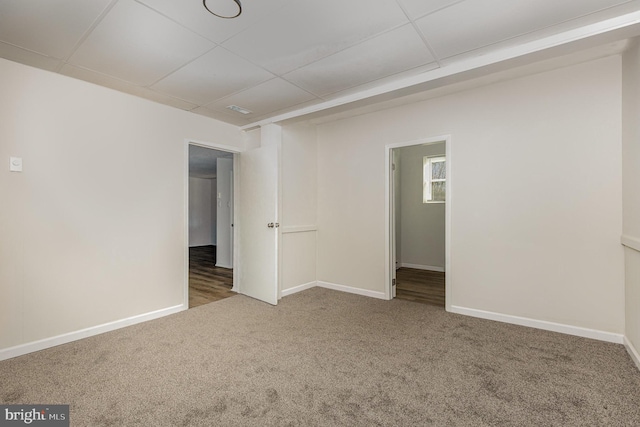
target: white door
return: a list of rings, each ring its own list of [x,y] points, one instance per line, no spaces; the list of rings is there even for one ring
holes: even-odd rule
[[[233,230],[232,226],[233,220],[233,212],[232,208],[233,200],[233,190],[230,178],[233,172],[233,158],[217,158],[217,192],[216,190],[217,229],[216,267],[233,268],[233,261],[232,236]]]
[[[239,155],[240,163],[240,185],[239,204],[238,243],[239,259],[238,268],[239,292],[243,294],[276,306],[278,298],[278,240],[279,236],[278,215],[279,159],[278,145],[274,144],[243,152]]]

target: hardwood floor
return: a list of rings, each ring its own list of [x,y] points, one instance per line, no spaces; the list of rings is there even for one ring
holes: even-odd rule
[[[189,248],[189,307],[192,308],[232,296],[237,294],[231,290],[233,284],[233,270],[215,267],[216,251],[216,246],[201,246]],[[406,268],[401,268],[396,271],[396,298],[443,307],[445,303],[445,273]]]
[[[396,271],[396,298],[407,300],[443,307],[445,306],[445,273],[407,268],[401,268]]]
[[[189,307],[191,308],[236,295],[236,293],[231,291],[233,284],[233,270],[215,266],[216,254],[216,246],[189,247]]]

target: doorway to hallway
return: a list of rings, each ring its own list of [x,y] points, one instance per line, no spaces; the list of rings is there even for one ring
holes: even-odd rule
[[[195,307],[236,295],[236,293],[231,290],[233,286],[233,270],[228,268],[216,267],[216,246],[210,245],[193,247],[189,247],[189,308]]]
[[[396,272],[396,298],[406,300],[442,307],[445,307],[445,272],[440,272],[401,267]]]
[[[255,147],[244,150],[218,143],[185,140],[184,173],[185,203],[184,218],[185,241],[184,248],[184,276],[183,307],[188,308],[189,300],[189,247],[194,245],[190,244],[190,232],[193,221],[190,217],[189,210],[190,177],[189,152],[192,147],[207,149],[224,153],[223,158],[217,158],[216,188],[230,188],[230,197],[228,201],[218,194],[213,198],[220,209],[221,206],[230,218],[224,229],[216,229],[216,243],[201,243],[197,246],[216,246],[215,266],[232,270],[233,284],[232,291],[276,306],[279,295],[279,242],[280,232],[278,216],[280,211],[280,166],[279,155],[282,136],[280,126],[273,124],[261,126],[259,144]],[[225,173],[221,172],[220,162],[225,160],[232,169]],[[228,238],[231,247],[224,251],[222,245],[224,238]],[[228,185],[220,185],[225,176],[229,178]],[[220,224],[219,220],[222,216],[218,210],[216,223]]]
[[[188,148],[188,223],[188,307],[192,308],[235,295],[233,288],[233,175],[233,153],[192,144]]]
[[[450,237],[450,186],[449,137],[439,137],[431,139],[387,146],[388,174],[387,209],[388,227],[388,250],[389,298],[398,298],[443,307],[450,306],[448,279],[446,272],[450,257],[449,241]]]

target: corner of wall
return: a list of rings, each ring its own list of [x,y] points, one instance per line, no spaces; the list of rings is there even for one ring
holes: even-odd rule
[[[624,345],[633,362],[634,362],[636,366],[640,371],[640,354],[634,345],[630,342],[626,336],[624,338]]]

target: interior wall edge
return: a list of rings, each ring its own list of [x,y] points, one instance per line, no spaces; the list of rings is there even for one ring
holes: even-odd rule
[[[625,335],[623,338],[625,347],[632,360],[635,364],[638,369],[639,371],[640,369],[640,354],[633,344],[630,341]]]
[[[627,235],[622,235],[621,238],[621,244],[629,248],[640,252],[640,238],[635,237]]]
[[[352,287],[344,285],[321,281],[317,281],[317,286],[323,288],[335,290],[348,293],[370,297],[379,299],[388,300],[384,292],[375,291],[359,288]]]
[[[463,315],[517,325],[555,332],[592,339],[619,344],[623,344],[625,336],[621,334],[564,324],[535,319],[516,316],[457,306],[451,306],[450,312]]]
[[[307,283],[303,284],[290,288],[282,290],[281,294],[282,298],[305,290],[310,289],[317,286],[317,281],[312,281]]]
[[[400,267],[416,269],[428,271],[442,272],[446,272],[444,267],[436,266],[422,265],[418,264],[404,263],[400,263]]]
[[[169,307],[138,315],[71,332],[39,340],[3,349],[0,349],[0,361],[9,359],[75,341],[108,332],[129,326],[163,317],[183,311],[188,309],[188,305],[182,304]]]

